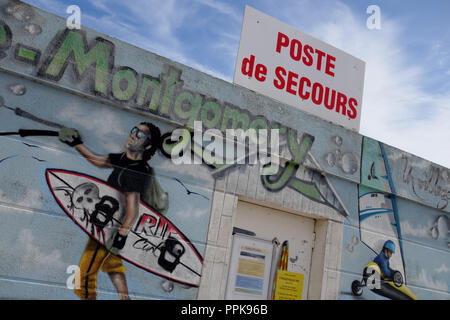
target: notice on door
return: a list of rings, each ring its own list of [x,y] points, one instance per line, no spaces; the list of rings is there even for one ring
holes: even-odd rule
[[[304,276],[303,274],[290,272],[289,271],[277,270],[277,279],[275,295],[275,300],[301,300],[302,298],[303,284]]]
[[[235,290],[237,292],[256,295],[260,296],[263,295],[266,264],[267,250],[255,247],[247,246],[241,246],[238,261],[238,265],[236,277]]]
[[[274,245],[271,240],[262,239],[250,236],[239,234],[234,234],[230,263],[225,299],[230,300],[266,300],[269,296],[269,288],[274,248]]]

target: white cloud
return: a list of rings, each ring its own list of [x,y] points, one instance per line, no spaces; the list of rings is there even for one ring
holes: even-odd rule
[[[402,221],[401,224],[401,231],[403,236],[406,235],[411,235],[416,237],[427,238],[431,238],[431,231],[430,231],[434,224],[433,221],[429,221],[428,225],[414,225],[409,223],[411,222],[407,221]]]
[[[7,195],[1,190],[0,191],[0,201],[3,202],[7,203],[11,203],[11,201]]]
[[[427,274],[426,270],[422,269],[421,268],[421,272],[419,274],[417,280],[416,278],[416,283],[430,289],[445,291],[448,291],[448,286],[445,281],[440,281]]]
[[[163,161],[161,161],[153,165],[158,175],[168,178],[176,177],[183,181],[187,182],[197,187],[202,185],[206,185],[213,182],[213,178],[211,174],[209,169],[204,165],[198,165],[191,164],[177,165],[173,163],[170,159],[166,159]]]
[[[23,201],[20,202],[20,205],[30,208],[39,208],[42,206],[43,200],[44,199],[42,193],[38,190],[28,189],[27,188],[26,193],[23,197]]]
[[[194,207],[192,204],[187,201],[186,200],[184,207],[175,214],[178,215],[183,218],[188,219],[197,219],[206,215],[209,214],[209,206],[205,206],[201,208]]]
[[[436,272],[439,273],[448,273],[450,271],[445,264],[442,264],[437,270],[436,268]]]
[[[62,120],[61,122],[69,123],[69,126],[78,130],[83,139],[83,132],[87,132],[91,135],[95,135],[102,143],[108,152],[118,152],[122,151],[125,140],[117,142],[118,133],[125,132],[130,128],[124,128],[119,118],[117,113],[111,112],[104,112],[104,109],[92,110],[89,113],[89,118],[86,118],[85,113],[86,111],[77,104],[70,104],[62,108],[57,116]]]
[[[77,104],[73,103],[66,106],[60,111],[59,116],[62,120],[66,121],[73,125],[80,126],[87,130],[98,130],[97,133],[99,135],[108,135],[112,134],[117,131],[117,127],[120,123],[117,115],[112,112],[105,113],[103,109],[101,110],[94,110],[89,113],[89,119],[87,120],[85,116],[86,111]]]
[[[43,195],[40,191],[27,188],[23,185],[24,192],[19,194],[11,195],[6,194],[4,191],[0,190],[0,202],[4,202],[4,203],[27,208],[34,209],[38,209],[42,207],[44,199]],[[21,212],[28,213],[34,213],[30,210],[21,210]]]
[[[227,75],[212,67],[208,67],[204,61],[199,61],[197,57],[191,57],[188,52],[192,45],[188,39],[180,36],[178,32],[194,21],[197,27],[203,20],[199,18],[199,7],[185,1],[168,0],[163,2],[155,0],[147,1],[136,1],[130,6],[116,8],[121,2],[103,1],[96,1],[96,8],[105,13],[98,16],[93,16],[89,14],[83,13],[83,23],[97,30],[167,58],[189,66],[218,78],[229,81],[233,80]],[[232,37],[226,32],[221,32],[216,40],[208,43],[216,48],[220,48],[230,56],[237,48],[238,38]],[[223,14],[238,19],[231,6],[213,1],[207,0],[202,0],[197,3],[211,7]],[[207,50],[208,42],[201,45],[203,50]]]
[[[428,91],[424,88],[424,79],[430,80],[425,65],[409,63],[408,53],[401,45],[403,37],[407,36],[407,30],[404,30],[401,24],[384,16],[381,31],[372,31],[367,29],[361,18],[356,16],[345,4],[340,3],[335,6],[330,6],[326,13],[328,22],[316,24],[312,31],[313,35],[361,59],[366,61],[365,81],[361,122],[361,134],[366,135],[398,148],[445,166],[450,167],[450,148],[443,148],[443,144],[450,139],[450,130],[448,130],[448,120],[450,116],[450,94],[439,95]]]
[[[65,264],[61,261],[61,254],[59,250],[54,250],[49,253],[42,251],[35,243],[33,234],[30,229],[23,229],[19,234],[17,244],[20,248],[19,249],[22,253],[22,260],[21,267],[28,268],[36,270],[38,268],[49,268],[49,267],[57,269],[64,268]]]
[[[195,0],[196,2],[214,9],[219,13],[227,16],[233,20],[232,23],[240,23],[241,21],[241,17],[240,13],[236,12],[233,7],[232,7],[226,3],[218,1],[212,0]]]
[[[124,7],[123,2],[102,0],[97,3],[97,7],[102,9],[107,14],[99,18],[97,17],[86,17],[93,27],[103,32],[118,34],[122,40],[136,44],[144,44],[147,49],[151,38],[153,44],[159,43],[164,45],[158,48],[162,49],[165,47],[176,52],[180,52],[181,42],[176,36],[175,31],[181,27],[186,21],[186,17],[190,15],[192,9],[187,2],[171,0],[167,0],[162,2],[157,0],[137,0]],[[126,20],[130,21],[117,29],[117,24]]]

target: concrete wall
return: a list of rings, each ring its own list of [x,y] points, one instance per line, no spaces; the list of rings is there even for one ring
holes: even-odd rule
[[[151,121],[168,135],[177,127],[192,127],[195,120],[202,120],[204,129],[255,128],[280,128],[282,166],[276,175],[261,176],[259,165],[209,166],[204,164],[176,165],[161,151],[150,161],[171,199],[168,216],[193,243],[204,260],[200,288],[175,284],[173,291],[164,279],[127,263],[127,274],[130,290],[136,298],[222,298],[228,261],[234,210],[239,197],[250,199],[291,212],[300,212],[323,222],[321,254],[323,274],[313,276],[322,288],[310,294],[316,298],[373,299],[384,298],[366,289],[361,297],[351,295],[351,282],[361,278],[362,269],[378,252],[383,238],[394,238],[399,249],[394,256],[405,277],[408,286],[418,298],[449,298],[449,254],[450,170],[374,140],[349,131],[267,98],[84,27],[80,30],[65,29],[65,20],[35,8],[12,1],[0,0],[0,92],[4,105],[0,110],[0,123],[3,132],[25,129],[52,129],[49,124],[35,118],[78,129],[86,144],[100,153],[120,152],[131,127],[143,120]],[[0,227],[2,261],[0,265],[0,297],[76,299],[67,287],[68,267],[77,264],[88,237],[65,214],[53,199],[45,180],[45,170],[49,168],[68,169],[106,180],[109,172],[95,168],[54,137],[35,137],[1,136],[0,141],[0,215],[3,222]],[[115,298],[115,292],[106,275],[102,274],[98,280],[102,298]],[[204,196],[188,195],[178,181]],[[31,119],[15,107],[36,116]],[[171,145],[165,142],[162,151],[168,151]],[[213,290],[211,283],[220,283],[220,288]],[[375,223],[386,219],[391,222],[387,225]]]

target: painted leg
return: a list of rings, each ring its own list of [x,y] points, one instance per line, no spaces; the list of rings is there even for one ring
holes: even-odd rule
[[[109,276],[118,293],[120,301],[121,300],[131,300],[128,293],[128,289],[125,274],[120,272],[112,272],[107,274],[109,275]]]

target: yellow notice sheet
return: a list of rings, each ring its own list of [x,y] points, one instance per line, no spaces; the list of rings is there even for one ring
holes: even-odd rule
[[[277,272],[277,279],[275,295],[275,300],[301,300],[302,298],[303,285],[304,275],[287,271],[279,270]]]

